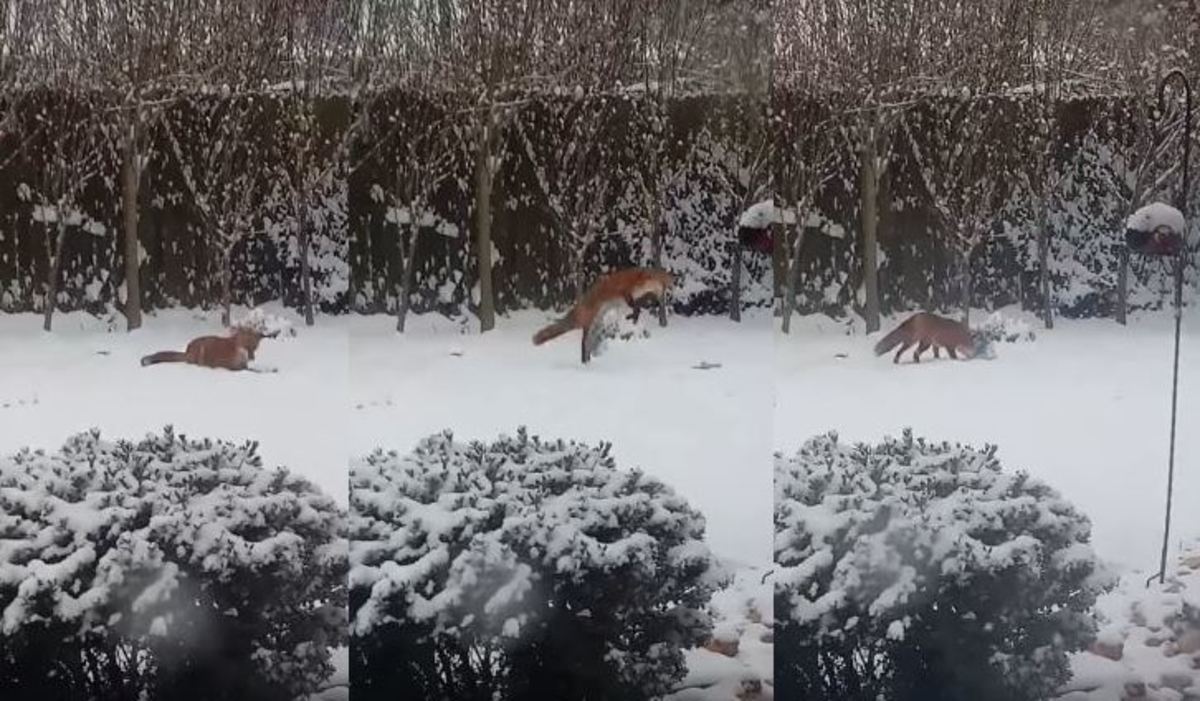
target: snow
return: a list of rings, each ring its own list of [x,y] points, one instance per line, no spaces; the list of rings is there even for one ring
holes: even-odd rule
[[[83,643],[92,632],[110,633],[138,648],[149,638],[172,637],[172,648],[194,644],[186,631],[210,621],[216,628],[247,635],[256,674],[285,688],[308,689],[325,670],[326,642],[344,640],[344,617],[331,593],[345,574],[346,542],[340,537],[345,510],[301,477],[263,468],[253,443],[236,444],[160,432],[132,443],[108,441],[97,430],[77,434],[53,451],[21,450],[0,459],[0,563],[0,635],[20,641],[25,628],[52,625]],[[245,611],[286,628],[285,620],[314,635],[317,642],[294,645],[277,628],[246,620]],[[247,575],[262,579],[258,588],[243,586]],[[172,625],[178,616],[188,622],[182,630]]]
[[[1163,228],[1173,233],[1180,235],[1185,231],[1185,218],[1179,210],[1169,205],[1160,202],[1156,202],[1144,206],[1130,215],[1126,223],[1126,228],[1130,230],[1151,233]]]
[[[666,483],[705,516],[707,545],[737,574],[730,586],[714,595],[710,607],[719,635],[738,636],[738,654],[732,658],[701,648],[684,651],[689,672],[670,701],[726,701],[742,688],[769,691],[773,676],[772,585],[760,580],[772,557],[772,478],[770,467],[771,350],[769,316],[761,311],[746,312],[740,325],[718,317],[670,317],[667,328],[659,328],[652,314],[642,314],[641,331],[627,340],[609,340],[587,366],[580,365],[578,331],[535,348],[530,336],[559,314],[529,311],[499,319],[495,330],[481,335],[476,328],[432,314],[410,316],[403,338],[395,334],[390,317],[356,317],[351,324],[351,398],[350,447],[359,456],[381,445],[405,452],[426,436],[452,426],[456,440],[490,440],[523,424],[544,438],[561,437],[593,444],[608,440],[619,469],[639,468]],[[510,635],[520,623],[509,618],[501,630]],[[720,366],[701,371],[702,363],[716,363]]]
[[[334,669],[333,675],[321,685],[321,689],[316,693],[308,697],[308,701],[350,701],[350,673],[349,648],[342,647],[333,650],[332,661]]]
[[[1169,562],[1166,582],[1160,586],[1156,580],[1147,587],[1145,572],[1130,573],[1116,590],[1101,599],[1096,606],[1104,624],[1097,641],[1108,650],[1108,657],[1092,651],[1077,654],[1070,661],[1074,677],[1063,689],[1059,701],[1120,701],[1127,689],[1144,689],[1149,700],[1180,699],[1179,690],[1200,688],[1200,672],[1196,661],[1200,656],[1200,590],[1200,543],[1192,542],[1180,557]]]
[[[758,229],[765,228],[772,224],[783,224],[783,215],[771,199],[767,199],[750,206],[739,216],[739,227]]]
[[[495,330],[485,333],[434,314],[410,316],[404,336],[395,333],[393,318],[356,316],[351,323],[350,391],[352,406],[349,443],[353,455],[365,455],[379,445],[405,451],[426,436],[452,427],[458,440],[487,440],[525,425],[539,436],[568,438],[589,443],[610,442],[618,465],[625,469],[638,467],[675,489],[707,518],[708,542],[718,556],[740,563],[764,565],[772,561],[770,442],[771,373],[769,317],[759,312],[744,314],[741,325],[716,317],[670,317],[667,328],[658,327],[652,314],[643,314],[639,323],[650,331],[647,337],[611,341],[586,367],[580,363],[578,331],[534,348],[531,335],[559,314],[530,311],[499,319]],[[701,371],[694,367],[705,361],[721,366]]]
[[[189,340],[199,335],[222,334],[219,312],[161,311],[146,316],[143,328],[126,334],[122,319],[105,320],[81,313],[55,314],[53,333],[42,332],[42,315],[0,313],[0,455],[25,446],[54,450],[70,435],[97,426],[107,438],[137,439],[168,424],[187,435],[261,441],[260,453],[268,467],[282,465],[310,479],[341,503],[346,504],[346,467],[349,456],[345,447],[347,334],[344,320],[322,317],[310,328],[292,311],[269,305],[261,316],[234,309],[234,321],[245,315],[261,327],[284,332],[261,342],[257,360],[280,371],[272,374],[238,373],[175,363],[142,368],[139,357],[152,351],[183,348]],[[290,337],[287,328],[300,330]]]
[[[726,642],[737,641],[737,654],[731,657],[706,648],[696,648],[686,652],[688,675],[664,701],[727,701],[742,697],[738,693],[757,691],[762,694],[745,698],[773,699],[774,662],[773,621],[774,584],[768,572],[756,567],[739,569],[730,585],[714,594],[709,612],[714,622],[714,639]]]
[[[773,440],[778,449],[790,454],[808,437],[835,428],[842,440],[875,442],[910,425],[918,436],[978,445],[996,443],[1005,469],[1025,470],[1047,482],[1092,519],[1094,545],[1100,556],[1124,567],[1155,567],[1161,544],[1162,509],[1165,496],[1171,384],[1173,322],[1165,312],[1133,315],[1125,328],[1110,320],[1056,320],[1054,331],[1039,331],[1034,342],[995,344],[996,359],[988,362],[925,358],[919,365],[893,365],[890,356],[874,357],[872,347],[880,335],[864,336],[860,323],[851,324],[813,315],[795,320],[791,336],[776,335],[777,390]],[[1200,510],[1185,507],[1184,496],[1200,493],[1200,472],[1185,468],[1200,461],[1200,434],[1185,429],[1200,413],[1200,375],[1188,371],[1200,364],[1200,314],[1186,313],[1181,350],[1174,533],[1182,537],[1200,533]],[[1034,316],[1005,310],[1005,314],[1037,326]],[[882,332],[888,332],[907,315],[884,319]],[[984,314],[976,309],[971,315],[977,324]]]

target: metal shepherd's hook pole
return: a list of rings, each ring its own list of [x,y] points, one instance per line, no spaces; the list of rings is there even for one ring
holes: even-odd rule
[[[1174,306],[1175,323],[1170,438],[1166,510],[1163,539],[1158,577],[1160,585],[1165,581],[1170,530],[1175,455],[1177,407],[1182,307],[1183,274],[1188,248],[1185,242],[1175,260],[1175,283]],[[1176,208],[1184,215],[1185,231],[1179,232],[1186,242],[1188,221],[1187,202],[1189,191],[1189,164],[1191,133],[1192,100],[1190,84],[1185,74],[1177,69],[1167,74],[1158,85],[1158,101],[1160,120],[1166,111],[1165,90],[1172,79],[1177,79],[1184,89],[1185,103],[1183,142],[1182,182],[1176,198]]]

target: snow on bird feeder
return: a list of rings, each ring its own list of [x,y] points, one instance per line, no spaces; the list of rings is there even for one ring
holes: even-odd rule
[[[1186,227],[1183,213],[1174,207],[1157,201],[1139,209],[1128,218],[1126,225],[1125,239],[1128,246],[1134,252],[1151,255],[1178,255],[1184,248]]]
[[[780,210],[770,198],[752,205],[740,215],[738,223],[738,234],[740,244],[744,247],[759,253],[770,254],[773,250],[773,233],[771,228],[772,224],[782,224],[783,220]]]

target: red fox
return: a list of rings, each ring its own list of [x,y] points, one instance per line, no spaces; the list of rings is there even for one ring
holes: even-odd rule
[[[903,352],[916,343],[918,347],[913,354],[913,362],[920,362],[918,357],[932,345],[935,357],[940,357],[939,348],[946,348],[951,358],[957,359],[959,351],[967,359],[979,356],[987,357],[991,354],[988,341],[963,323],[929,313],[921,312],[911,316],[879,341],[875,346],[874,351],[877,356],[884,354],[896,346],[900,346],[895,355],[893,362],[898,363]]]
[[[584,364],[590,361],[591,349],[589,334],[597,317],[611,304],[622,301],[632,309],[631,320],[636,322],[642,308],[655,302],[662,303],[667,289],[673,284],[674,276],[666,271],[643,268],[631,268],[613,272],[598,279],[583,297],[565,317],[536,332],[533,338],[534,345],[540,345],[575,329],[582,329],[581,360]]]
[[[188,343],[185,351],[161,351],[145,356],[141,360],[141,366],[171,362],[182,362],[212,368],[222,368],[230,370],[241,370],[262,371],[249,366],[249,362],[255,359],[255,352],[262,338],[274,338],[278,333],[264,334],[245,328],[235,328],[229,336],[205,336],[194,339]]]

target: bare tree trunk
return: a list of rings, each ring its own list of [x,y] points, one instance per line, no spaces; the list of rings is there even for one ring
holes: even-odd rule
[[[571,269],[570,273],[573,285],[575,300],[581,300],[586,290],[586,277],[584,273],[584,266],[586,259],[588,247],[586,241],[589,240],[586,236],[585,241],[579,248],[573,248],[570,258],[571,262]],[[560,236],[565,240],[571,240],[570,232],[565,232]]]
[[[733,254],[730,289],[730,307],[729,311],[731,321],[741,322],[741,301],[740,297],[743,260],[742,256],[743,248],[738,236],[738,228],[735,222],[733,241]]]
[[[311,242],[308,229],[307,205],[301,200],[298,210],[298,243],[300,259],[300,270],[305,322],[307,326],[314,326],[314,319],[312,292],[311,268],[309,258]]]
[[[1127,246],[1121,245],[1119,250],[1118,289],[1118,296],[1116,314],[1116,322],[1124,326],[1127,322],[1127,307],[1128,275],[1130,260],[1129,252]]]
[[[652,258],[654,267],[660,270],[664,270],[663,257],[663,226],[660,220],[661,213],[660,208],[656,206],[653,210],[652,231]],[[658,309],[658,321],[660,327],[665,327],[667,323],[667,305],[666,294],[659,300]]]
[[[795,298],[798,282],[804,233],[802,223],[803,219],[797,210],[796,225],[797,231],[786,267],[786,279],[783,292],[782,319],[782,333],[790,333],[790,324],[795,308]]]
[[[789,256],[783,245],[777,246],[772,245],[771,258],[773,295],[781,301],[785,291]],[[779,225],[781,242],[787,231],[786,224]],[[775,237],[776,233],[772,228],[771,235]],[[782,314],[782,303],[779,308],[779,313]]]
[[[408,318],[409,299],[412,294],[413,280],[416,276],[417,264],[417,246],[421,240],[421,233],[414,220],[413,224],[412,241],[408,246],[408,250],[403,252],[404,258],[404,270],[400,279],[400,298],[396,303],[396,330],[404,334],[404,323]]]
[[[51,331],[53,314],[56,306],[59,280],[61,276],[62,260],[68,227],[63,220],[65,214],[60,210],[58,214],[58,221],[55,239],[55,248],[51,257],[47,281],[46,294],[44,305],[44,320],[43,327],[46,332]]]
[[[477,145],[475,169],[476,186],[475,191],[476,241],[480,294],[478,312],[481,332],[487,332],[495,327],[495,308],[492,273],[491,205],[493,181],[490,165],[492,137],[492,115],[490,111],[486,116],[487,123]]]
[[[231,295],[232,261],[232,250],[226,250],[223,255],[221,265],[221,289],[222,311],[222,324],[227,327],[231,324]]]
[[[1049,238],[1047,205],[1043,198],[1039,208],[1038,243],[1040,290],[1043,307],[1042,311],[1045,328],[1049,330],[1054,328],[1054,320],[1053,305],[1051,294],[1049,267]]]
[[[864,317],[867,333],[880,330],[880,305],[878,283],[877,242],[878,230],[878,174],[876,170],[876,143],[872,133],[863,150],[860,166],[860,204],[862,223],[864,306]]]
[[[138,205],[140,185],[138,166],[136,114],[124,138],[121,168],[121,198],[125,267],[125,284],[126,288],[125,311],[128,331],[140,328],[142,321],[142,311],[140,281],[140,263],[138,227],[139,219]]]
[[[972,249],[968,249],[964,256],[962,263],[962,293],[963,315],[963,323],[969,326],[970,320],[970,310],[973,293],[973,274],[971,262],[972,255]]]

